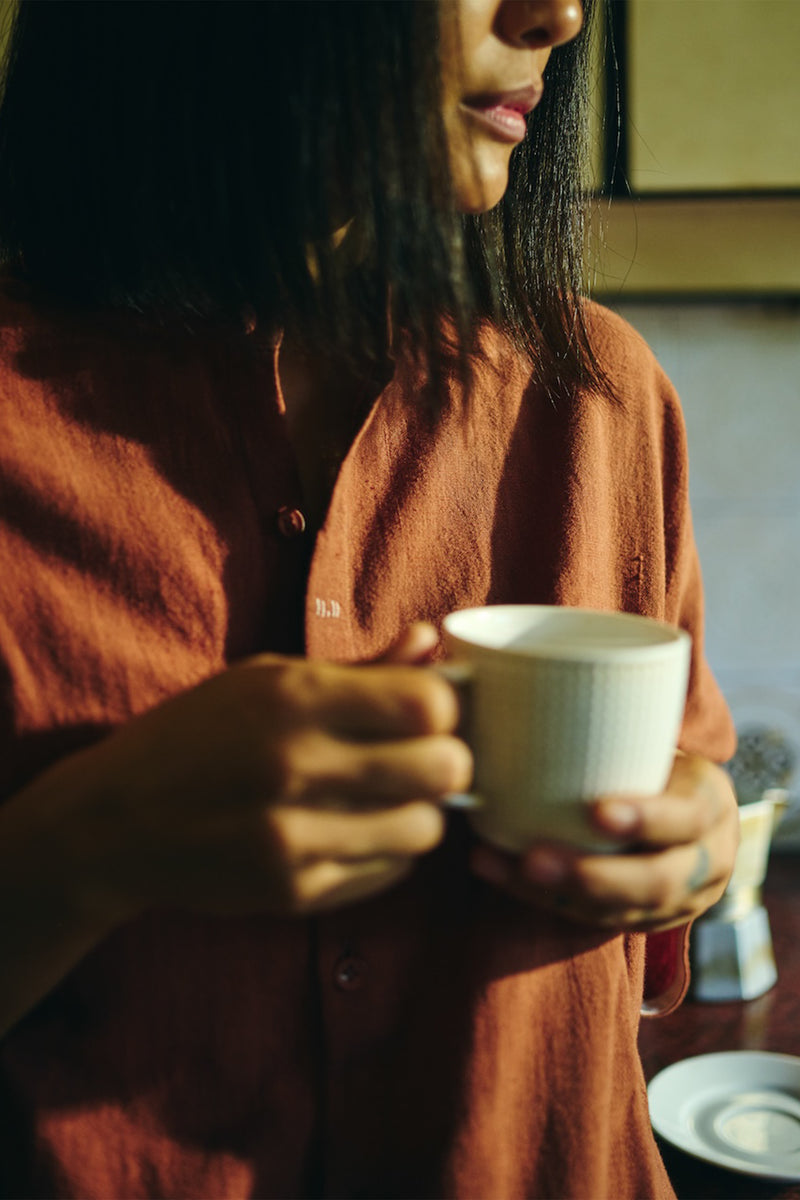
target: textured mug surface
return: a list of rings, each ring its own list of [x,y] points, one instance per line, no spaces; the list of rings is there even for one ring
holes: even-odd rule
[[[537,837],[558,838],[596,849],[610,849],[614,845],[593,832],[585,816],[585,804],[602,794],[651,794],[662,790],[669,776],[686,700],[691,644],[689,635],[671,625],[636,615],[551,606],[501,605],[457,611],[444,620],[445,642],[451,662],[465,665],[470,677],[469,736],[475,758],[475,791],[481,802],[469,818],[481,836],[508,850],[521,851]]]

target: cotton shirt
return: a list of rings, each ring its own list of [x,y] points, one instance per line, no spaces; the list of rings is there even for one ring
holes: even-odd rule
[[[0,761],[3,795],[11,795],[51,763],[240,658],[266,649],[354,663],[381,654],[413,619],[439,621],[453,608],[497,602],[548,603],[640,612],[686,627],[695,643],[681,747],[723,761],[734,749],[731,722],[703,655],[701,586],[688,505],[685,436],[677,397],[646,346],[621,320],[595,307],[589,313],[596,352],[617,390],[615,399],[588,392],[554,404],[536,384],[531,368],[496,331],[485,328],[475,348],[473,394],[466,408],[456,373],[446,385],[438,424],[424,415],[428,379],[400,347],[394,376],[368,413],[338,475],[326,520],[314,542],[302,519],[304,501],[284,422],[275,346],[258,338],[156,331],[126,318],[72,314],[37,303],[18,285],[5,285],[0,301]],[[473,876],[468,869],[469,827],[455,815],[445,842],[389,893],[312,919],[226,918],[155,909],[117,929],[0,1042],[0,1192],[17,1197],[396,1197],[640,1199],[672,1194],[652,1137],[636,1038],[643,997],[646,939],[578,926],[517,902]],[[683,935],[650,939],[650,1008],[676,1003],[685,984]]]

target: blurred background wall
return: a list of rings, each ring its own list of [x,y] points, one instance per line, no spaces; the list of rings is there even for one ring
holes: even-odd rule
[[[774,784],[789,787],[792,806],[777,843],[800,846],[800,72],[800,4],[795,0],[611,0],[606,28],[598,40],[594,114],[595,171],[590,244],[590,286],[593,294],[625,316],[648,340],[682,396],[689,434],[692,503],[706,586],[708,654],[734,714],[741,745],[732,766],[743,800]]]

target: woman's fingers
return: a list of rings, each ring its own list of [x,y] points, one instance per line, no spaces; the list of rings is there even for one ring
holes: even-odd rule
[[[724,883],[728,867],[727,855],[718,854],[713,844],[694,842],[656,853],[606,856],[583,856],[575,858],[563,882],[553,890],[563,906],[565,900],[579,911],[595,913],[602,924],[622,923],[628,927],[645,923],[687,920],[705,907],[705,899],[709,891]]]
[[[292,714],[292,724],[322,727],[339,736],[356,739],[413,737],[452,732],[459,718],[459,704],[454,690],[434,672],[410,665],[392,663],[347,667],[324,663],[310,663],[300,660],[285,660],[277,669],[272,659],[255,659],[244,668],[249,671],[263,670],[263,680],[270,708],[278,707],[278,715]]]
[[[592,808],[592,822],[599,831],[625,840],[638,846],[667,846],[697,841],[712,830],[716,824],[735,815],[736,802],[731,784],[722,770],[706,760],[694,756],[679,755],[675,760],[670,779],[664,792],[658,795],[641,797],[608,797],[597,801]]]
[[[271,809],[265,814],[270,858],[284,865],[281,871],[268,873],[265,878],[273,905],[286,912],[307,913],[348,903],[387,889],[410,873],[418,856],[434,849],[444,834],[444,819],[440,809],[430,803],[417,801],[394,808],[365,813],[344,813],[289,807]]]
[[[295,751],[301,763],[293,798],[300,802],[312,801],[328,807],[332,804],[378,806],[395,804],[414,798],[440,799],[448,793],[465,791],[469,787],[472,776],[472,757],[466,745],[457,738],[447,735],[433,735],[425,738],[410,738],[389,742],[351,743],[329,738],[314,737],[314,753],[304,745],[307,739],[300,738]]]
[[[444,816],[437,806],[425,801],[411,801],[395,807],[366,812],[341,812],[289,806],[268,810],[266,815],[272,834],[281,839],[287,860],[295,864],[314,861],[335,860],[345,864],[352,864],[374,859],[396,859],[413,857],[428,852],[438,844],[444,832]]]
[[[345,736],[360,738],[367,736],[384,737],[411,737],[453,732],[460,717],[460,706],[454,689],[443,679],[432,671],[404,665],[371,665],[353,669],[344,675],[341,686],[334,691],[321,714],[329,723],[329,728]]]
[[[317,862],[299,871],[294,880],[294,911],[299,914],[310,914],[349,904],[379,893],[398,883],[413,870],[413,860],[376,858],[355,863],[332,861]]]
[[[690,920],[714,903],[724,887],[728,869],[727,856],[717,861],[711,848],[702,841],[651,854],[611,855],[573,855],[558,847],[538,846],[522,859],[513,860],[483,846],[476,849],[472,865],[477,874],[527,902],[555,911],[567,918],[604,928],[640,930],[664,928]]]
[[[453,734],[459,706],[451,686],[416,662],[432,640],[424,627],[411,631],[395,648],[399,662],[352,667],[266,654],[240,663],[134,719],[90,751],[81,773],[82,821],[70,823],[73,851],[97,903],[131,913],[153,903],[211,911],[298,911],[334,895],[371,894],[401,877],[415,858],[434,848],[444,833],[439,803],[444,795],[470,786],[471,753]]]
[[[386,663],[424,664],[430,662],[433,654],[439,642],[439,633],[435,626],[428,622],[417,621],[408,626],[405,630],[379,661]]]
[[[629,799],[609,798],[596,804],[594,822],[597,828],[631,843],[626,853],[586,854],[564,844],[539,843],[519,858],[502,855],[486,846],[476,846],[472,864],[477,874],[526,901],[557,911],[567,917],[601,927],[623,929],[661,929],[685,922],[701,914],[722,895],[734,863],[738,841],[738,816],[735,797],[728,778],[719,768],[702,759],[680,755],[664,795]]]

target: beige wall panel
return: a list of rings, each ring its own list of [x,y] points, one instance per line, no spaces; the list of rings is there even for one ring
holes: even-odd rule
[[[629,0],[629,163],[634,191],[800,189],[800,0]]]
[[[738,297],[750,295],[793,297],[800,295],[800,196],[794,197],[656,199],[599,201],[592,204],[588,260],[590,292],[601,297],[672,295],[708,295]]]

